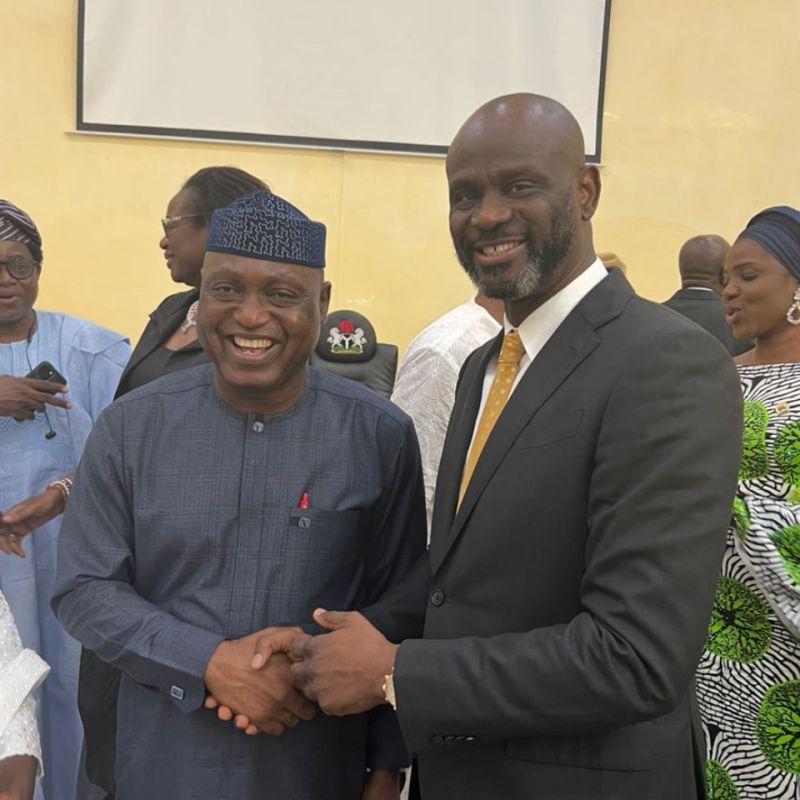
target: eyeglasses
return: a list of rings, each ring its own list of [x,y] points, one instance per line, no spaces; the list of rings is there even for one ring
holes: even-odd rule
[[[184,220],[203,216],[203,214],[198,213],[192,214],[162,218],[161,221],[162,227],[165,234],[169,234],[169,232],[175,228]]]
[[[11,277],[17,280],[24,280],[30,277],[36,268],[36,264],[33,260],[22,257],[17,257],[7,261],[0,261],[0,269],[5,268]]]

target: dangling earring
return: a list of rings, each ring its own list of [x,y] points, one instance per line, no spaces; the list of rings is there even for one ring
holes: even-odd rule
[[[793,302],[786,313],[786,318],[789,323],[793,325],[800,325],[800,284],[796,289],[793,296]]]

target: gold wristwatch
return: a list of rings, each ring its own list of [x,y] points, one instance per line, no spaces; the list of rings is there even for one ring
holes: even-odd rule
[[[386,675],[382,688],[385,702],[389,704],[396,712],[397,706],[394,683],[393,679],[394,675],[394,670],[390,674]]]

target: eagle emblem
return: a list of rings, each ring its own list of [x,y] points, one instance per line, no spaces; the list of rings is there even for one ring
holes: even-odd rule
[[[338,325],[330,328],[327,342],[331,345],[330,350],[331,354],[336,355],[361,355],[364,351],[364,346],[367,342],[363,328],[355,326],[351,320],[343,319]]]

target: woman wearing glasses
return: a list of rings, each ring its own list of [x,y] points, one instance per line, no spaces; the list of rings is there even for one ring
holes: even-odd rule
[[[42,241],[34,222],[20,208],[0,199],[0,513],[0,580],[0,587],[14,615],[24,646],[38,652],[53,668],[42,690],[42,736],[45,765],[44,789],[47,800],[74,799],[82,735],[77,706],[79,644],[65,634],[51,612],[49,601],[54,589],[56,549],[61,514],[68,498],[71,479],[90,431],[103,408],[111,402],[121,371],[131,352],[124,337],[80,319],[66,315],[35,310],[42,262]]]
[[[159,243],[173,280],[188,285],[192,289],[167,297],[150,316],[149,321],[124,372],[117,393],[117,397],[170,372],[204,363],[207,359],[197,340],[195,324],[205,240],[213,211],[250,192],[268,188],[261,180],[235,167],[209,167],[200,170],[187,180],[181,189],[170,201],[162,225],[164,234]]]

